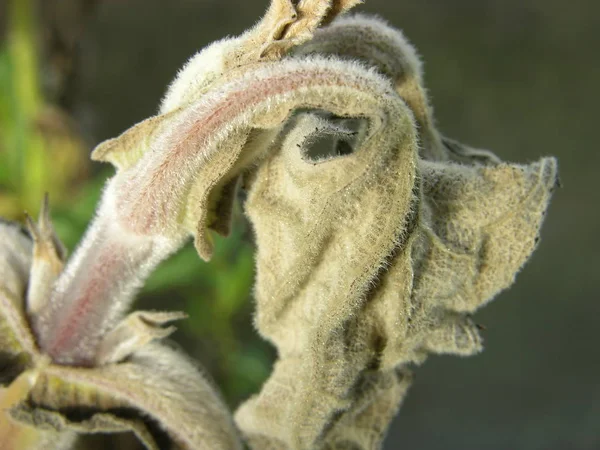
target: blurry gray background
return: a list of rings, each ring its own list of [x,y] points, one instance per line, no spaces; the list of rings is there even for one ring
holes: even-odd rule
[[[357,10],[378,14],[405,31],[425,60],[426,81],[440,128],[446,135],[474,146],[491,149],[504,159],[526,163],[547,154],[558,156],[563,187],[556,192],[542,234],[542,243],[511,289],[501,295],[477,315],[477,321],[485,325],[486,352],[474,358],[432,357],[416,371],[416,381],[388,434],[385,449],[496,449],[583,450],[600,449],[600,298],[599,249],[600,152],[598,148],[600,76],[600,2],[589,0],[421,0],[369,0]],[[208,43],[226,35],[237,35],[258,20],[267,6],[267,0],[101,0],[83,35],[79,87],[73,101],[76,114],[94,143],[116,135],[134,123],[154,113],[168,82],[187,58]]]

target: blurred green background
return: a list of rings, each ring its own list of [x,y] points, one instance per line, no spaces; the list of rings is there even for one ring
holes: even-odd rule
[[[474,146],[489,148],[508,161],[527,162],[545,155],[558,155],[563,188],[556,193],[536,253],[518,277],[516,285],[479,313],[476,320],[485,325],[486,352],[474,358],[434,357],[416,371],[416,381],[389,432],[385,449],[479,449],[600,450],[600,269],[594,258],[600,256],[600,186],[600,154],[597,143],[600,93],[600,3],[596,0],[404,0],[367,0],[359,11],[376,13],[406,32],[425,60],[426,82],[435,108],[438,125],[444,134]],[[91,216],[104,180],[113,173],[112,168],[87,162],[92,147],[154,113],[166,87],[184,61],[197,50],[224,35],[237,35],[257,21],[268,5],[266,0],[0,0],[0,215],[21,220],[24,209],[35,214],[44,191],[49,191],[58,233],[72,251]],[[234,231],[230,238],[218,240],[214,261],[203,264],[190,246],[162,265],[150,280],[136,306],[188,311],[191,316],[173,337],[208,369],[232,407],[257,390],[269,372],[274,353],[253,331],[251,286],[253,281],[252,233],[239,210]]]

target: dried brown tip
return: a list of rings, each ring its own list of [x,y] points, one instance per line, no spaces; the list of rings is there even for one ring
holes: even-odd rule
[[[336,17],[358,4],[360,0],[303,0],[299,1],[285,0],[273,0],[263,19],[243,36],[242,44],[234,51],[228,63],[230,68],[236,67],[261,60],[277,60],[287,53],[290,49],[311,39],[315,30],[319,27],[330,22]]]
[[[27,228],[35,244],[34,255],[43,256],[56,259],[62,263],[66,259],[67,253],[66,249],[56,234],[51,222],[49,200],[49,196],[46,191],[41,205],[37,224],[27,212],[24,213]]]

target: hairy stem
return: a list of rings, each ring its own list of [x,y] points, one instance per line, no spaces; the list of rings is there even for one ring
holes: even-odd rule
[[[90,365],[94,359],[100,337],[110,329],[129,305],[142,282],[159,262],[181,245],[187,234],[195,235],[197,248],[202,256],[209,255],[206,232],[224,184],[233,179],[269,147],[269,142],[256,137],[256,132],[262,130],[271,138],[296,108],[318,108],[343,116],[368,118],[375,146],[396,133],[394,127],[383,126],[411,115],[390,84],[373,72],[357,64],[321,58],[262,63],[246,70],[230,82],[205,94],[200,100],[177,111],[151,119],[153,124],[160,124],[144,150],[126,147],[125,152],[140,153],[110,181],[97,215],[79,249],[57,282],[48,309],[36,319],[36,329],[40,345],[55,361],[65,364]],[[365,166],[349,159],[344,177]]]
[[[57,363],[89,366],[93,365],[99,342],[126,310],[146,278],[158,264],[180,245],[181,239],[172,240],[158,236],[140,236],[133,234],[119,224],[114,218],[112,203],[114,189],[111,182],[104,193],[104,199],[80,246],[57,282],[51,294],[48,307],[34,320],[39,346]]]

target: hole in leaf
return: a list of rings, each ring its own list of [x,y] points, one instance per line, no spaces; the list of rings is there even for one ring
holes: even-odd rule
[[[303,159],[312,162],[320,162],[338,157],[350,155],[360,147],[360,139],[367,127],[368,120],[364,118],[355,118],[341,117],[334,115],[329,112],[320,110],[298,111],[297,118],[304,114],[311,114],[320,120],[314,121],[315,126],[307,130],[305,139],[302,145]]]

